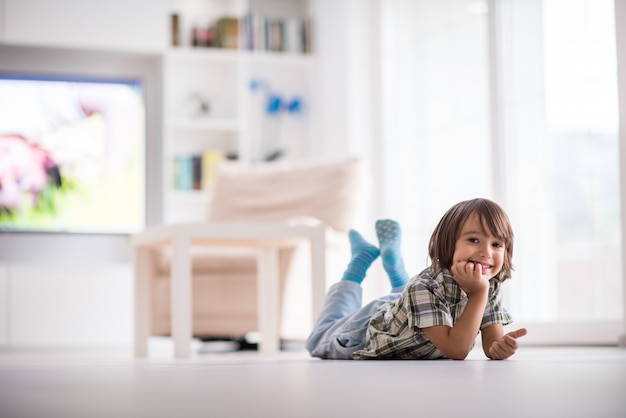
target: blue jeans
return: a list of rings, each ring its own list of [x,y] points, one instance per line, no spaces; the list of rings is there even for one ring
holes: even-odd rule
[[[341,280],[330,287],[320,314],[312,332],[306,342],[306,348],[312,356],[327,359],[352,359],[352,353],[364,348],[367,327],[372,316],[382,304],[399,297],[400,293],[393,293],[377,299],[362,307],[362,286],[352,281]]]

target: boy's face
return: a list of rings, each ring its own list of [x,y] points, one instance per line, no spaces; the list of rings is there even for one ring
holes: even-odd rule
[[[466,221],[461,230],[459,237],[456,242],[453,263],[454,264],[460,261],[465,261],[480,265],[483,277],[490,279],[498,274],[501,270],[503,266],[505,254],[505,246],[504,242],[496,238],[490,232],[485,231],[477,215],[473,214]]]

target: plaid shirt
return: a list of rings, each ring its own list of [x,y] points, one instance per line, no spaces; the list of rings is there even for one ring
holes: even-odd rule
[[[367,330],[364,348],[352,354],[354,359],[431,359],[446,358],[443,354],[426,336],[421,330],[423,328],[442,325],[452,327],[463,312],[468,300],[466,293],[460,288],[447,269],[435,271],[427,268],[409,282],[399,298],[381,305],[378,310],[371,318]],[[490,282],[489,294],[480,329],[495,324],[508,325],[513,319],[502,306],[501,284],[493,278]]]

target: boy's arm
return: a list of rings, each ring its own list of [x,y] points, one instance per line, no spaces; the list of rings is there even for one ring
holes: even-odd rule
[[[487,302],[489,287],[489,281],[483,277],[480,265],[465,261],[461,261],[452,265],[450,270],[454,279],[468,296],[468,301],[461,315],[453,326],[434,326],[421,329],[432,343],[448,358],[461,360],[465,359],[472,348],[481,324]]]
[[[524,327],[517,330],[504,334],[503,328],[502,324],[494,324],[483,328],[481,332],[482,336],[482,344],[485,355],[491,359],[498,360],[506,359],[512,356],[516,351],[518,347],[517,338],[524,336],[528,332]]]
[[[463,312],[453,327],[443,325],[424,328],[422,330],[431,342],[447,357],[452,359],[461,360],[466,358],[472,348],[479,330],[483,315],[487,298],[487,291],[468,295],[468,302]]]

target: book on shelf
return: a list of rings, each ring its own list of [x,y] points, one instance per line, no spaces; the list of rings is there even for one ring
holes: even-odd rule
[[[193,190],[193,165],[191,156],[179,156],[174,158],[174,188],[178,190]]]
[[[238,49],[240,25],[239,19],[234,17],[225,16],[218,19],[215,24],[215,46],[227,49]]]
[[[260,51],[284,52],[297,53],[311,53],[311,23],[310,19],[302,18],[268,18],[262,15],[255,13],[249,13],[244,16],[242,26],[244,31],[244,47],[249,50]]]
[[[202,164],[203,160],[202,161],[202,156],[198,155],[194,155],[191,157],[192,163],[192,172],[191,176],[192,180],[192,190],[202,190],[203,168]]]
[[[283,51],[294,53],[305,53],[305,39],[303,38],[304,32],[304,22],[299,19],[292,19],[283,19],[282,25]]]
[[[201,179],[202,189],[207,190],[211,190],[214,182],[216,170],[219,164],[225,157],[223,150],[206,150],[202,155],[202,170]]]
[[[303,43],[304,53],[308,54],[312,53],[314,48],[313,41],[313,32],[314,28],[313,24],[313,20],[309,18],[303,19],[303,21],[300,35]]]
[[[174,189],[179,190],[211,190],[214,182],[216,169],[220,162],[226,157],[222,150],[207,150],[202,153],[180,156],[175,157],[173,162],[174,166]]]
[[[240,19],[232,16],[223,16],[206,26],[193,26],[192,31],[192,46],[197,47],[211,47],[229,49],[237,49],[242,48],[252,51],[262,51],[300,53],[310,53],[312,36],[311,29],[311,18],[269,18],[261,14],[249,12]],[[240,46],[240,35],[242,44]]]
[[[261,51],[266,49],[264,28],[264,17],[258,14],[248,13],[243,17],[244,39],[244,49],[252,51],[256,50]]]
[[[284,51],[284,27],[282,19],[275,19],[271,20],[268,20],[266,24],[266,34],[268,48],[266,49],[273,52],[279,52]]]

